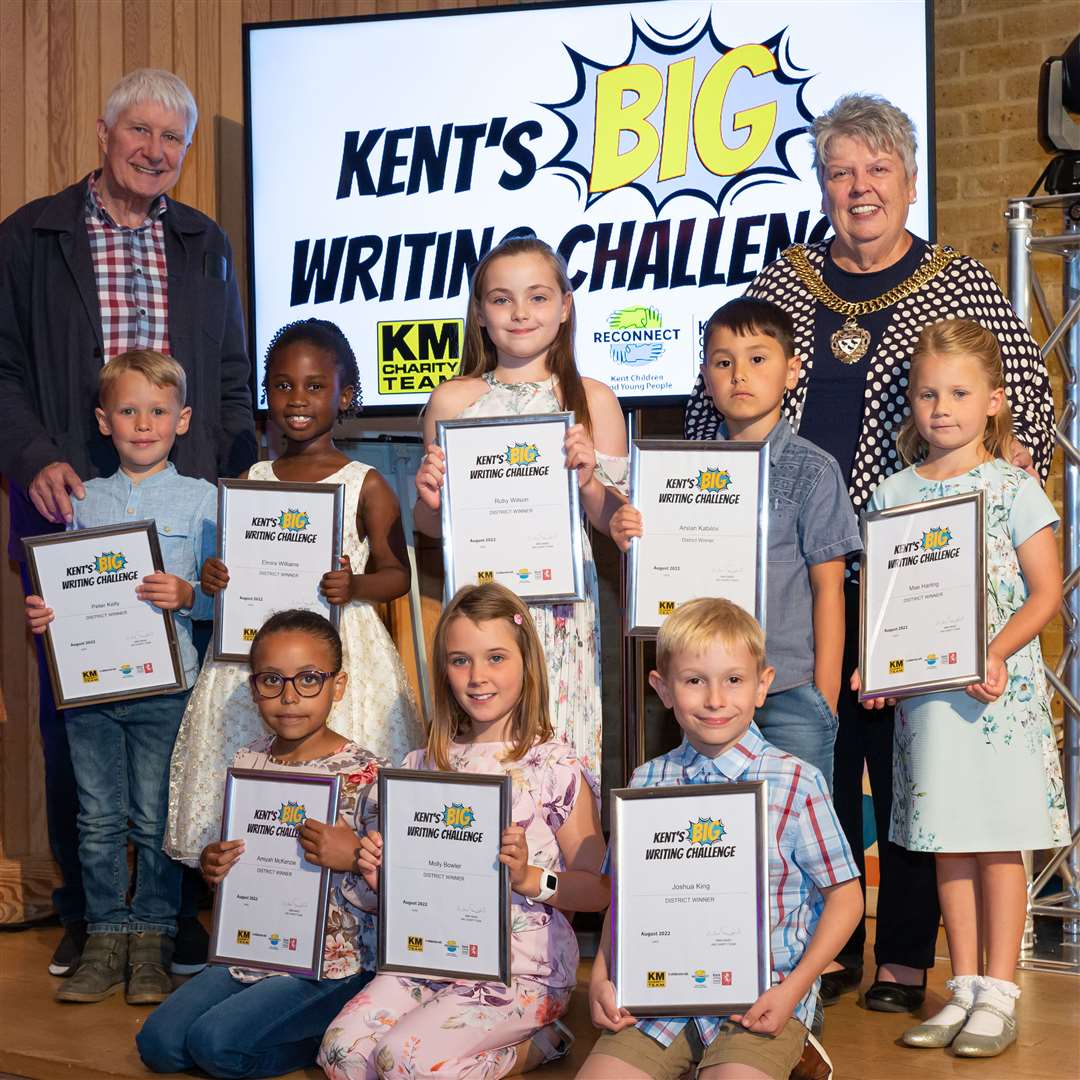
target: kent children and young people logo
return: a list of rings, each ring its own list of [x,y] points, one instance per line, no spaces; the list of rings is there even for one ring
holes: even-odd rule
[[[608,319],[608,330],[593,332],[594,343],[609,345],[611,359],[622,366],[635,367],[649,365],[660,359],[665,352],[665,343],[678,341],[681,329],[674,327],[664,327],[661,311],[654,307],[637,305],[622,308],[611,313]]]

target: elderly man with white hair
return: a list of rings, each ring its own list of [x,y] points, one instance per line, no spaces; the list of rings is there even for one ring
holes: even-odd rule
[[[151,349],[174,356],[185,369],[192,416],[189,432],[177,439],[172,458],[179,473],[211,480],[241,474],[256,458],[246,339],[232,251],[227,236],[208,216],[167,196],[177,181],[196,126],[197,106],[184,81],[168,71],[141,69],[127,75],[113,88],[97,126],[102,167],[59,193],[27,203],[0,224],[0,470],[9,480],[12,517],[10,554],[24,567],[21,537],[63,528],[72,518],[72,500],[84,497],[83,480],[114,472],[119,464],[111,441],[99,431],[94,412],[98,371],[110,358],[133,348]],[[62,717],[57,716],[42,663],[40,720],[46,761],[46,798],[50,843],[64,879],[53,899],[66,932],[49,970],[64,976],[76,968],[85,934],[84,903],[77,844],[75,787]]]

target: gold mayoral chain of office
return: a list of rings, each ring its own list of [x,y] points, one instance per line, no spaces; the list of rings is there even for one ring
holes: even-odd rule
[[[947,250],[938,244],[930,245],[930,256],[906,279],[877,297],[856,302],[844,300],[829,287],[810,263],[804,245],[795,245],[785,250],[782,257],[790,264],[805,287],[818,302],[846,317],[844,324],[830,337],[832,353],[843,364],[855,364],[867,354],[871,337],[870,332],[856,323],[856,317],[878,312],[895,304],[916,292],[931,280],[960,254],[956,249]]]

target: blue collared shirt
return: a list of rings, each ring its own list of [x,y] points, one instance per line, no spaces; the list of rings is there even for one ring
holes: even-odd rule
[[[754,723],[736,744],[713,759],[698,753],[685,738],[677,748],[636,768],[629,785],[633,788],[768,780],[768,857],[772,966],[771,985],[781,982],[800,962],[814,931],[824,903],[821,889],[858,878],[859,873],[835,813],[824,779],[817,769],[767,743]],[[685,1017],[639,1021],[636,1027],[663,1046],[669,1046],[689,1020]],[[814,1015],[818,982],[795,1008],[794,1016],[809,1029]],[[712,1043],[725,1017],[693,1017],[704,1045]]]
[[[165,571],[184,579],[194,587],[195,599],[193,608],[174,611],[174,621],[187,686],[193,685],[197,670],[197,655],[192,639],[191,620],[212,618],[213,602],[199,588],[199,571],[203,560],[214,553],[216,545],[216,488],[205,480],[180,475],[170,462],[166,468],[135,483],[121,469],[110,476],[85,481],[85,499],[73,499],[74,520],[69,529],[89,528],[150,519],[156,523]]]
[[[769,527],[766,609],[766,646],[769,664],[777,670],[770,692],[775,693],[811,683],[814,677],[813,599],[810,584],[809,567],[862,550],[859,526],[836,458],[795,434],[783,416],[765,439],[769,446]],[[726,429],[720,428],[719,438],[727,438]]]

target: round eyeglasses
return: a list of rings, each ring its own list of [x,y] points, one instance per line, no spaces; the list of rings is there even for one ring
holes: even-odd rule
[[[313,698],[320,694],[327,680],[332,679],[339,671],[327,672],[315,670],[304,670],[292,676],[285,676],[277,672],[268,671],[251,674],[250,682],[256,693],[262,698],[278,698],[283,694],[286,684],[291,683],[295,691],[300,697]]]

